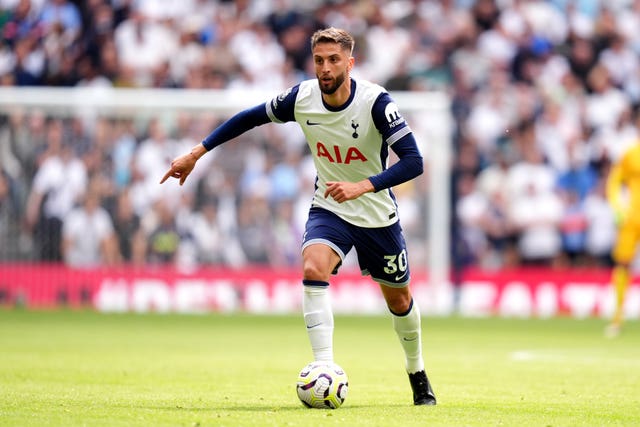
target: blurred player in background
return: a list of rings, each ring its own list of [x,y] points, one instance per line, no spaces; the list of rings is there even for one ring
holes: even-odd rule
[[[624,309],[625,295],[631,279],[631,264],[636,253],[637,246],[640,240],[640,141],[626,151],[617,163],[612,166],[607,182],[607,197],[614,211],[619,230],[616,243],[612,254],[614,262],[614,267],[612,275],[612,282],[615,288],[616,298],[616,308],[611,322],[607,327],[605,332],[607,336],[613,337],[619,335],[624,319]]]
[[[333,314],[328,291],[330,276],[336,273],[347,253],[355,246],[361,271],[378,282],[392,316],[394,327],[405,353],[405,362],[416,405],[435,405],[436,400],[425,372],[421,346],[421,316],[409,289],[410,275],[406,246],[399,220],[396,203],[391,188],[414,178],[423,172],[423,160],[411,130],[387,92],[381,86],[349,77],[355,61],[352,55],[354,43],[353,37],[341,29],[329,28],[315,33],[311,40],[316,79],[301,82],[267,103],[240,112],[221,125],[189,152],[175,159],[160,183],[172,177],[183,183],[193,169],[198,159],[211,149],[257,126],[271,122],[281,123],[295,121],[301,126],[309,145],[317,172],[316,187],[302,243],[303,283],[303,306],[304,318],[315,360],[333,361]],[[389,147],[400,160],[387,169]]]

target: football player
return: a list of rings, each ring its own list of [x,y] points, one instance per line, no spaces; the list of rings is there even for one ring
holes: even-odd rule
[[[624,305],[626,292],[631,278],[630,266],[636,253],[636,248],[640,240],[640,191],[640,141],[625,151],[620,160],[613,165],[607,179],[607,197],[614,211],[618,228],[617,240],[612,252],[612,257],[615,265],[612,274],[612,283],[615,289],[616,299],[615,311],[611,322],[607,327],[605,332],[607,336],[612,337],[619,335],[624,319]]]
[[[423,161],[412,132],[390,95],[379,85],[352,78],[354,38],[342,29],[328,28],[313,33],[311,44],[316,78],[299,83],[270,101],[240,112],[217,128],[189,152],[175,159],[162,179],[161,183],[172,177],[183,183],[196,164],[197,160],[210,150],[254,127],[271,122],[279,123],[294,121],[299,124],[308,142],[317,172],[315,190],[302,243],[303,314],[314,357],[319,361],[333,361],[333,314],[328,291],[331,275],[336,274],[346,255],[352,248],[356,250],[361,271],[379,284],[383,296],[392,315],[393,325],[405,353],[406,367],[413,393],[413,402],[417,405],[435,405],[436,399],[425,371],[422,352],[420,311],[409,289],[410,277],[407,249],[399,221],[396,202],[391,188],[414,178],[423,173]],[[389,148],[400,158],[396,163],[388,167]]]

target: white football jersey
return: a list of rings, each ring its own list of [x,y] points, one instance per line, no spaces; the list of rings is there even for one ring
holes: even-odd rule
[[[351,80],[351,97],[342,107],[335,108],[324,103],[317,79],[305,81],[289,89],[266,104],[267,113],[271,121],[277,123],[296,121],[302,128],[311,151],[317,172],[315,191],[312,205],[327,209],[352,224],[363,227],[385,227],[398,221],[397,206],[391,189],[367,193],[354,200],[338,203],[331,197],[325,198],[326,182],[335,181],[357,182],[378,174],[387,168],[389,147],[411,131],[392,99],[381,86],[362,80]]]

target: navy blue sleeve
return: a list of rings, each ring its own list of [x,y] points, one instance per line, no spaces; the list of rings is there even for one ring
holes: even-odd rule
[[[253,128],[270,122],[266,109],[266,104],[261,104],[254,107],[241,111],[223,123],[207,136],[202,143],[207,150],[211,150],[217,146],[234,138]]]
[[[270,101],[242,111],[238,113],[226,121],[205,138],[202,143],[207,150],[211,150],[217,146],[234,138],[255,127],[271,122],[281,123],[295,120],[294,109],[299,87],[299,84],[288,89]]]
[[[400,160],[379,174],[368,178],[374,187],[376,192],[384,189],[393,187],[415,178],[423,173],[423,158],[419,151],[413,134],[409,133],[403,137],[392,146],[392,149],[398,156]]]
[[[280,123],[295,121],[295,112],[294,114],[295,103],[299,89],[299,84],[288,89],[274,98],[266,105],[267,115],[273,122]]]
[[[423,159],[411,130],[401,115],[397,106],[390,97],[388,93],[382,93],[372,107],[372,116],[376,127],[381,133],[384,144],[388,144],[397,155],[399,159],[394,165],[378,174],[369,178],[376,192],[404,183],[422,174],[424,169]]]

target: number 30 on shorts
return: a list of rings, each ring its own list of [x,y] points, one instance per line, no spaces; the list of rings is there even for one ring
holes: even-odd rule
[[[394,274],[398,272],[405,272],[408,266],[406,249],[403,249],[399,255],[385,255],[384,258],[387,262],[384,268],[384,272],[388,274]]]

